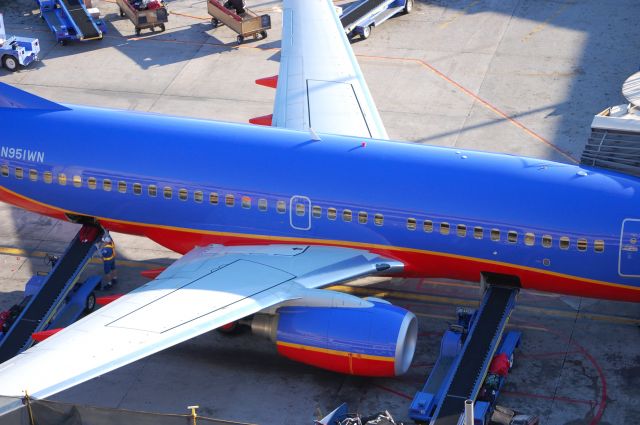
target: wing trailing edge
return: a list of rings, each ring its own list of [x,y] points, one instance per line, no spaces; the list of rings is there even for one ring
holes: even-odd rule
[[[68,108],[59,104],[37,96],[17,88],[4,83],[0,83],[0,108],[15,109],[53,110],[68,110]]]

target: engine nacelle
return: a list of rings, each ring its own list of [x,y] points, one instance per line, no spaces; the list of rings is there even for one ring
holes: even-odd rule
[[[254,316],[251,326],[253,332],[270,337],[276,344],[279,353],[290,359],[317,367],[341,373],[364,376],[386,377],[401,375],[407,371],[412,361],[416,345],[418,325],[416,315],[402,308],[372,300],[372,307],[354,308],[326,307],[281,307],[275,316],[261,314]]]

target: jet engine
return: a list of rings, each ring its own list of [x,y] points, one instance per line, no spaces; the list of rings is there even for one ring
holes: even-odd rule
[[[378,300],[372,300],[369,307],[325,307],[291,306],[279,308],[275,315],[258,314],[253,317],[251,328],[254,333],[266,336],[276,343],[278,352],[289,359],[336,372],[360,376],[387,377],[400,375],[406,372],[410,365],[415,351],[418,325],[416,315],[404,309]]]

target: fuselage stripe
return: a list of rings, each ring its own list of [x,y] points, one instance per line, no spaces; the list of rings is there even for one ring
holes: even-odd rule
[[[352,373],[353,373],[352,366],[352,361],[354,358],[368,360],[372,360],[390,362],[395,362],[393,357],[380,356],[357,353],[328,349],[305,345],[279,341],[277,343],[278,346],[301,350],[305,350],[338,356],[349,358],[349,365]]]

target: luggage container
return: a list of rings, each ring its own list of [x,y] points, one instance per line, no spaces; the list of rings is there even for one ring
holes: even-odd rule
[[[237,39],[239,45],[248,37],[253,36],[254,39],[265,39],[267,36],[267,30],[271,28],[271,20],[268,14],[262,15],[258,15],[248,8],[244,8],[245,12],[241,15],[236,14],[234,10],[227,9],[221,1],[217,0],[207,0],[208,15],[212,16],[211,22],[215,28],[222,24],[226,25],[238,34]]]
[[[135,26],[135,31],[136,35],[140,35],[142,29],[151,29],[153,32],[157,26],[161,31],[165,31],[165,25],[168,21],[168,12],[163,1],[160,2],[161,7],[153,9],[139,10],[127,0],[116,0],[116,2],[119,7],[119,12],[121,17],[127,16]]]

